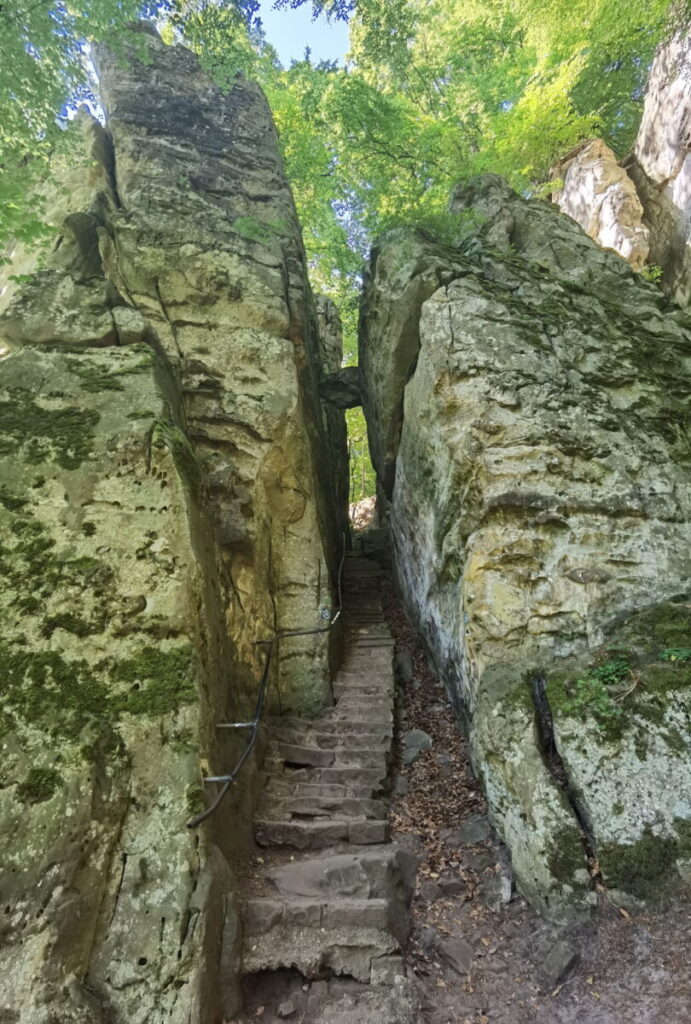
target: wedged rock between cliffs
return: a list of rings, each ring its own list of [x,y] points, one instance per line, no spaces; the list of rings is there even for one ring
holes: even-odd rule
[[[687,29],[682,29],[660,45],[650,70],[640,127],[633,149],[620,162],[610,148],[600,139],[585,140],[552,167],[551,176],[563,181],[552,197],[561,210],[577,221],[591,237],[604,247],[615,250],[637,270],[659,278],[662,288],[680,304],[687,307],[691,299],[691,37]]]
[[[510,850],[519,889],[550,917],[587,913],[596,902],[600,877],[615,902],[655,899],[684,885],[689,876],[691,824],[691,615],[689,587],[691,524],[691,451],[688,444],[691,391],[691,320],[615,255],[603,251],[551,204],[521,199],[499,177],[487,176],[455,190],[450,209],[464,216],[465,240],[456,248],[441,245],[422,232],[400,229],[383,237],[373,251],[360,310],[360,366],[373,458],[390,519],[396,578],[412,620],[423,635],[468,731],[476,770],[488,796],[491,818]],[[540,692],[549,706],[550,730],[539,730],[535,697]]]
[[[82,117],[87,156],[70,172],[71,195],[50,207],[59,225],[53,252],[19,289],[5,295],[0,338],[10,349],[0,363],[0,555],[4,580],[0,601],[2,760],[0,791],[1,1019],[23,1024],[183,1021],[209,1023],[238,1004],[237,977],[232,974],[237,886],[227,858],[250,837],[255,777],[251,766],[218,815],[200,833],[186,830],[186,820],[217,792],[202,777],[227,772],[245,745],[242,734],[215,725],[251,718],[264,657],[258,642],[285,628],[318,627],[338,601],[334,585],[347,521],[344,414],[321,406],[317,381],[340,364],[334,332],[321,340],[297,219],[267,104],[259,88],[239,78],[225,94],[215,87],[188,50],[164,46],[153,29],[142,25],[139,54],[124,63],[104,48],[96,57],[107,126]],[[312,714],[330,699],[331,666],[339,651],[337,630],[282,641],[270,688],[294,714]]]

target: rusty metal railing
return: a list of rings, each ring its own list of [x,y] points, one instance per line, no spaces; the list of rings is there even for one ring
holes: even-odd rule
[[[221,789],[212,803],[201,812],[188,820],[186,824],[188,829],[196,828],[209,818],[220,806],[235,779],[248,759],[255,745],[264,708],[272,658],[280,640],[288,637],[314,635],[329,632],[338,620],[342,610],[342,573],[345,556],[345,533],[343,539],[343,550],[338,573],[338,608],[326,626],[308,629],[280,631],[268,640],[257,641],[257,645],[267,645],[267,650],[253,719],[248,722],[217,723],[216,728],[223,729],[248,729],[250,733],[247,744],[240,757],[231,771],[226,775],[208,776],[203,778],[204,784],[223,784]]]

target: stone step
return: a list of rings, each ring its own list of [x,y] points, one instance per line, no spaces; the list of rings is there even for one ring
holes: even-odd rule
[[[351,977],[322,977],[308,986],[296,976],[285,988],[285,983],[277,986],[272,971],[267,971],[254,975],[253,993],[256,1007],[254,1014],[261,1008],[261,1024],[364,1024],[418,1024],[422,1019],[422,1009],[416,986],[406,975],[405,960],[400,954],[384,954],[372,958],[370,980],[365,983],[356,981]],[[258,1018],[253,1015],[246,1019],[253,1022]],[[286,1008],[290,1013],[286,1019]]]
[[[389,832],[389,824],[387,820],[375,820],[332,817],[326,821],[316,820],[271,820],[257,817],[255,821],[255,839],[260,846],[286,846],[301,850],[322,849],[344,842],[361,845],[386,842]]]
[[[393,658],[393,649],[389,646],[381,647],[377,646],[351,645],[341,666],[342,670],[346,672],[373,672],[382,673],[392,670]]]
[[[393,843],[381,846],[372,846],[343,853],[331,853],[304,857],[265,871],[265,877],[281,896],[311,897],[330,900],[343,897],[372,898],[384,898],[408,904],[414,891],[417,860],[411,852]]]
[[[348,680],[342,683],[337,679],[334,684],[334,696],[340,697],[349,695],[365,702],[377,701],[383,703],[391,703],[393,699],[394,689],[392,681],[387,687],[377,682],[368,683],[364,681],[357,682]]]
[[[341,818],[363,818],[369,820],[381,820],[386,817],[388,810],[386,803],[382,800],[369,797],[355,797],[312,795],[304,795],[286,796],[282,794],[270,793],[263,796],[259,804],[258,815],[262,820],[303,820],[309,818],[327,818],[334,816]]]
[[[359,725],[369,728],[374,720],[379,727],[381,724],[392,725],[393,721],[393,708],[388,706],[384,711],[378,706],[348,705],[344,703],[341,707],[336,706],[331,714],[337,732],[339,723],[345,723],[352,727]]]
[[[371,928],[389,932],[390,908],[387,899],[371,899],[343,898],[328,902],[321,901],[307,897],[292,897],[285,899],[278,897],[249,898],[244,907],[244,935],[251,941],[252,937],[266,934],[272,931],[281,933],[288,930],[309,928],[341,930],[352,927]]]
[[[366,748],[356,749],[345,746],[329,750],[316,747],[299,747],[281,743],[270,745],[267,752],[266,763],[267,769],[273,773],[274,768],[279,768],[283,765],[317,768],[331,768],[335,769],[350,768],[385,768],[390,754],[389,747],[374,750]]]
[[[369,799],[371,795],[371,786],[357,786],[340,784],[294,783],[283,776],[270,775],[266,777],[263,787],[263,796],[270,798],[279,797],[287,799],[294,798],[310,798],[314,797],[329,799]]]
[[[333,765],[336,759],[335,750],[312,746],[292,744],[279,741],[275,743],[271,743],[267,755],[267,761],[280,760],[287,763],[316,767],[327,767]]]
[[[334,751],[335,747],[344,747],[355,750],[390,750],[393,739],[383,730],[370,730],[366,732],[315,732],[307,726],[303,730],[293,729],[275,729],[272,737],[281,744],[300,747],[316,747]]]
[[[383,719],[393,714],[392,703],[384,701],[375,697],[368,697],[357,693],[351,694],[346,692],[339,697],[334,709],[334,716],[352,715],[356,719],[362,720],[366,715]]]
[[[308,979],[317,979],[334,975],[344,975],[366,984],[370,982],[375,964],[400,950],[400,942],[387,930],[358,925],[340,926],[337,931],[310,927],[276,927],[263,934],[248,936],[243,944],[242,965],[245,974],[286,969],[295,969]],[[326,1019],[320,1013],[317,1019],[322,1022]],[[364,1024],[364,1019],[357,1022],[354,1018],[353,1024]]]
[[[365,734],[371,732],[381,732],[392,736],[393,730],[391,715],[386,716],[384,720],[372,720],[371,716],[364,720],[360,719],[349,721],[341,715],[333,716],[333,711],[330,717],[308,720],[291,717],[269,720],[267,724],[270,733],[281,727],[298,729],[307,725],[319,733],[334,733],[345,736],[352,734]]]
[[[382,787],[388,774],[388,768],[365,768],[354,766],[347,767],[309,768],[283,770],[279,768],[268,773],[273,777],[284,779],[294,783],[351,785],[361,787],[368,787],[370,793],[375,793]]]

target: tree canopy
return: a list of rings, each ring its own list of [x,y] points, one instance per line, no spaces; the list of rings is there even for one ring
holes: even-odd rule
[[[687,12],[685,3],[669,0],[276,0],[276,7],[295,8],[311,2],[314,13],[350,20],[351,50],[344,65],[313,62],[309,53],[284,68],[264,36],[256,0],[17,0],[11,5],[0,1],[0,250],[9,237],[28,240],[41,234],[41,218],[30,183],[46,173],[47,161],[60,144],[69,108],[92,94],[88,44],[105,38],[116,47],[128,38],[128,24],[137,17],[154,18],[167,42],[181,41],[193,48],[219,85],[228,88],[239,71],[261,82],[274,113],[303,228],[314,287],[331,295],[343,312],[348,354],[354,355],[357,288],[361,265],[373,236],[391,226],[410,222],[432,229],[451,242],[457,228],[446,215],[447,193],[458,180],[486,170],[504,174],[516,188],[540,195],[549,189],[549,170],[554,160],[584,138],[600,134],[620,156],[632,145],[638,123],[646,77],[656,44]]]

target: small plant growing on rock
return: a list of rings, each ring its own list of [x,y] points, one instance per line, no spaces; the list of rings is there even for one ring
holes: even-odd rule
[[[567,713],[592,714],[601,728],[605,729],[613,724],[624,714],[620,702],[627,690],[621,686],[631,675],[631,667],[625,659],[609,660],[598,666],[589,669],[572,683],[564,685],[561,706]]]
[[[639,273],[642,278],[647,281],[654,284],[658,284],[663,274],[663,268],[658,265],[652,264],[643,267]]]
[[[691,661],[691,648],[668,648],[661,652],[661,658],[666,661],[677,662],[687,662]]]

